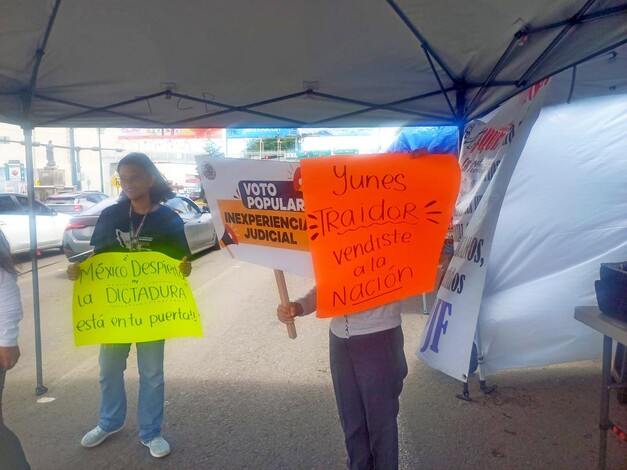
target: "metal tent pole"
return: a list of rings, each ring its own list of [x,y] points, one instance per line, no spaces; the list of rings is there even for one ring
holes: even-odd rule
[[[43,384],[41,345],[41,337],[39,299],[39,290],[37,256],[37,242],[34,189],[34,172],[32,131],[33,127],[31,118],[32,104],[35,93],[39,69],[44,56],[47,44],[62,0],[55,0],[49,18],[45,33],[35,53],[29,86],[22,95],[23,117],[23,123],[22,128],[24,135],[25,156],[26,162],[30,241],[30,253],[32,265],[33,295],[35,338],[36,367],[37,373],[37,383],[35,391],[38,396],[46,393],[48,389]]]
[[[49,391],[43,384],[42,354],[41,343],[41,329],[39,295],[38,265],[37,252],[37,240],[35,206],[34,183],[34,168],[32,146],[32,128],[28,127],[23,127],[26,164],[26,173],[28,200],[30,241],[30,254],[32,265],[33,299],[35,335],[35,345],[37,384],[35,391],[37,396],[41,395]]]
[[[456,114],[458,121],[458,159],[461,155],[465,124],[466,124],[466,90],[464,82],[460,80],[460,85],[457,91],[456,98],[457,109]],[[490,386],[486,385],[484,368],[483,363],[483,351],[481,337],[480,323],[478,318],[475,333],[475,343],[477,350],[477,357],[480,380],[480,390],[486,394],[492,393],[497,387],[496,385]],[[469,377],[466,375],[466,380],[463,385],[463,392],[456,397],[466,401],[470,401],[468,382]],[[472,351],[471,356],[472,359]]]
[[[481,334],[480,323],[478,319],[475,336],[475,341],[477,349],[477,355],[478,365],[480,384],[480,389],[483,393],[488,394],[493,392],[497,387],[496,385],[488,386],[486,384],[484,366],[484,352],[482,347]]]

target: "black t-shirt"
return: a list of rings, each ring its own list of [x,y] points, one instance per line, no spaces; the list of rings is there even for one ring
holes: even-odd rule
[[[160,205],[156,211],[148,213],[138,236],[141,251],[156,251],[179,260],[186,256],[191,257],[184,231],[184,222],[173,210],[166,206]],[[98,220],[91,238],[91,243],[96,254],[106,252],[124,252],[131,251],[131,239],[129,213],[130,201],[126,200],[117,203],[103,210]],[[133,223],[133,228],[136,232],[145,215],[132,213]]]

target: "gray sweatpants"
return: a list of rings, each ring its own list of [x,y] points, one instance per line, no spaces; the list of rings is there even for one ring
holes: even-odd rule
[[[348,456],[347,466],[352,470],[384,470],[398,468],[398,438],[397,417],[399,410],[399,398],[407,371],[407,364],[403,348],[404,342],[402,330],[400,326],[395,328],[370,334],[353,336],[349,338],[339,338],[330,332],[330,359],[331,371],[340,420],[343,428]]]

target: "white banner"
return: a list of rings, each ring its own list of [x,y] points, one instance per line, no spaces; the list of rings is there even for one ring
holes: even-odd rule
[[[455,253],[444,276],[433,310],[416,353],[419,359],[431,366],[461,381],[467,381],[470,356],[478,318],[494,232],[505,192],[527,138],[539,113],[547,86],[547,80],[510,99],[484,120],[472,121],[465,130],[460,159],[462,174],[462,183],[454,217],[455,235]]]
[[[237,259],[313,278],[313,270],[306,227],[303,196],[301,191],[300,168],[298,162],[285,162],[196,156],[198,170],[205,192],[221,247],[226,254]]]

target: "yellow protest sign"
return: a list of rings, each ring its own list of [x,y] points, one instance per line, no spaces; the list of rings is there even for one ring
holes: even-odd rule
[[[197,308],[188,281],[179,271],[179,261],[157,252],[134,252],[130,253],[103,253],[90,258],[80,264],[80,277],[74,282],[73,297],[73,328],[76,345],[144,342],[182,336],[202,337],[202,328]]]

